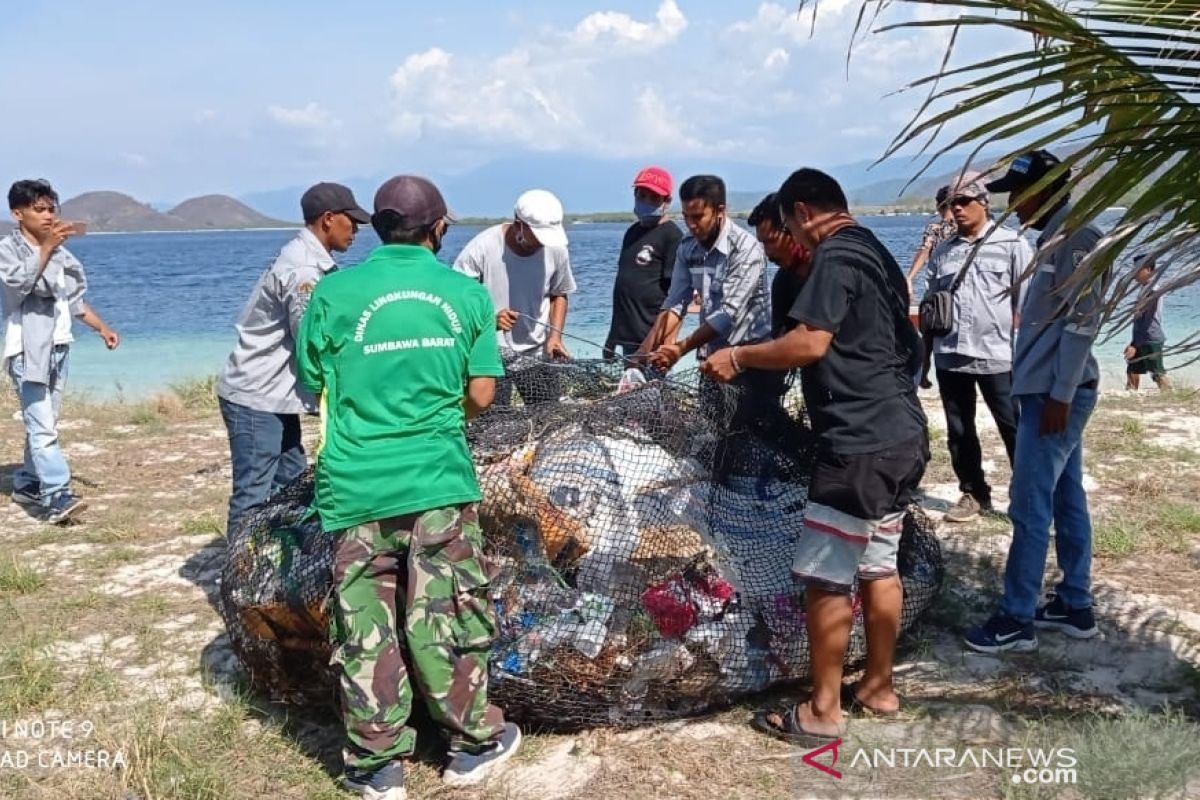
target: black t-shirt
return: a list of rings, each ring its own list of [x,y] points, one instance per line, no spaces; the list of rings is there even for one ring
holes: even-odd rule
[[[789,315],[796,322],[835,334],[825,356],[801,370],[803,393],[811,422],[821,445],[836,453],[851,455],[875,452],[917,437],[925,430],[926,421],[918,400],[912,372],[914,353],[919,359],[919,341],[907,316],[908,294],[904,274],[886,247],[865,227],[854,225],[841,229],[820,244],[814,253],[811,272]]]
[[[772,281],[771,288],[772,323],[772,337],[777,338],[795,327],[796,323],[790,319],[789,315],[805,282],[795,271],[779,267]]]
[[[623,240],[613,292],[613,314],[608,340],[609,347],[620,343],[641,344],[651,329],[668,292],[675,261],[676,251],[683,234],[675,223],[668,221],[649,228],[636,222],[626,232]]]

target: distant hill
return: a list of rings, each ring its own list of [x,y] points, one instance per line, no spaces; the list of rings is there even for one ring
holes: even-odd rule
[[[73,221],[87,221],[90,230],[98,232],[142,232],[289,227],[291,223],[270,218],[231,197],[220,195],[209,195],[185,201],[166,213],[122,193],[107,191],[98,191],[82,194],[63,203],[60,215],[62,219]]]
[[[185,201],[169,211],[166,215],[180,221],[192,230],[207,229],[286,227],[289,223],[271,218],[256,211],[247,205],[231,197],[223,195],[207,195]]]

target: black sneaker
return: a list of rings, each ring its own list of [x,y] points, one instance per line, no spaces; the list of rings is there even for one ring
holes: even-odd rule
[[[87,507],[84,501],[67,490],[63,490],[54,495],[46,507],[47,513],[46,520],[52,524],[61,524],[66,522],[74,515],[82,511]]]
[[[355,792],[367,800],[406,800],[406,791],[403,762],[393,761],[374,771],[347,767],[343,776],[343,786],[349,791]]]
[[[474,786],[485,781],[496,768],[514,755],[519,748],[522,740],[521,734],[515,723],[507,722],[499,740],[478,753],[457,752],[452,753],[452,757],[443,774],[443,784],[452,787]]]
[[[40,484],[35,482],[20,487],[14,486],[11,497],[14,502],[23,506],[34,506],[41,505],[40,492]]]
[[[972,627],[965,636],[965,643],[973,650],[986,653],[996,653],[1008,651],[1027,652],[1035,650],[1038,644],[1033,623],[1023,624],[1002,612],[994,615],[982,625]]]
[[[1038,629],[1057,630],[1072,638],[1081,639],[1089,639],[1099,634],[1092,608],[1078,609],[1069,609],[1056,593],[1051,592],[1047,596],[1048,602],[1037,609],[1035,613],[1034,624]]]

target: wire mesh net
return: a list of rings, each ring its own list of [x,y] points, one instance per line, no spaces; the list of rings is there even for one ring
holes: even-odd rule
[[[495,407],[469,425],[468,435],[483,493],[479,516],[498,575],[490,588],[501,628],[491,656],[491,697],[514,719],[559,728],[605,724],[625,726],[697,713],[782,682],[807,678],[810,664],[803,595],[789,571],[803,520],[815,440],[800,414],[787,412],[793,397],[718,386],[692,373],[668,380],[631,381],[618,362],[553,362],[519,358],[508,362]],[[306,511],[313,488],[308,475],[251,514],[231,536],[222,589],[223,611],[233,645],[256,687],[281,700],[328,701],[335,677],[328,666],[325,601],[331,590],[332,540]],[[908,628],[931,603],[944,578],[941,552],[928,517],[914,507],[907,515],[898,559],[904,594],[901,628]],[[853,593],[854,626],[847,662],[859,662],[866,652],[858,590]]]

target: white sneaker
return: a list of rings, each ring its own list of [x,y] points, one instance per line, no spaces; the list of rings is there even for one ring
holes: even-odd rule
[[[499,741],[494,743],[485,750],[476,754],[463,752],[455,753],[443,774],[443,784],[452,787],[464,787],[477,785],[484,782],[496,768],[511,758],[519,749],[522,739],[520,731],[514,723],[508,722],[505,727]]]

